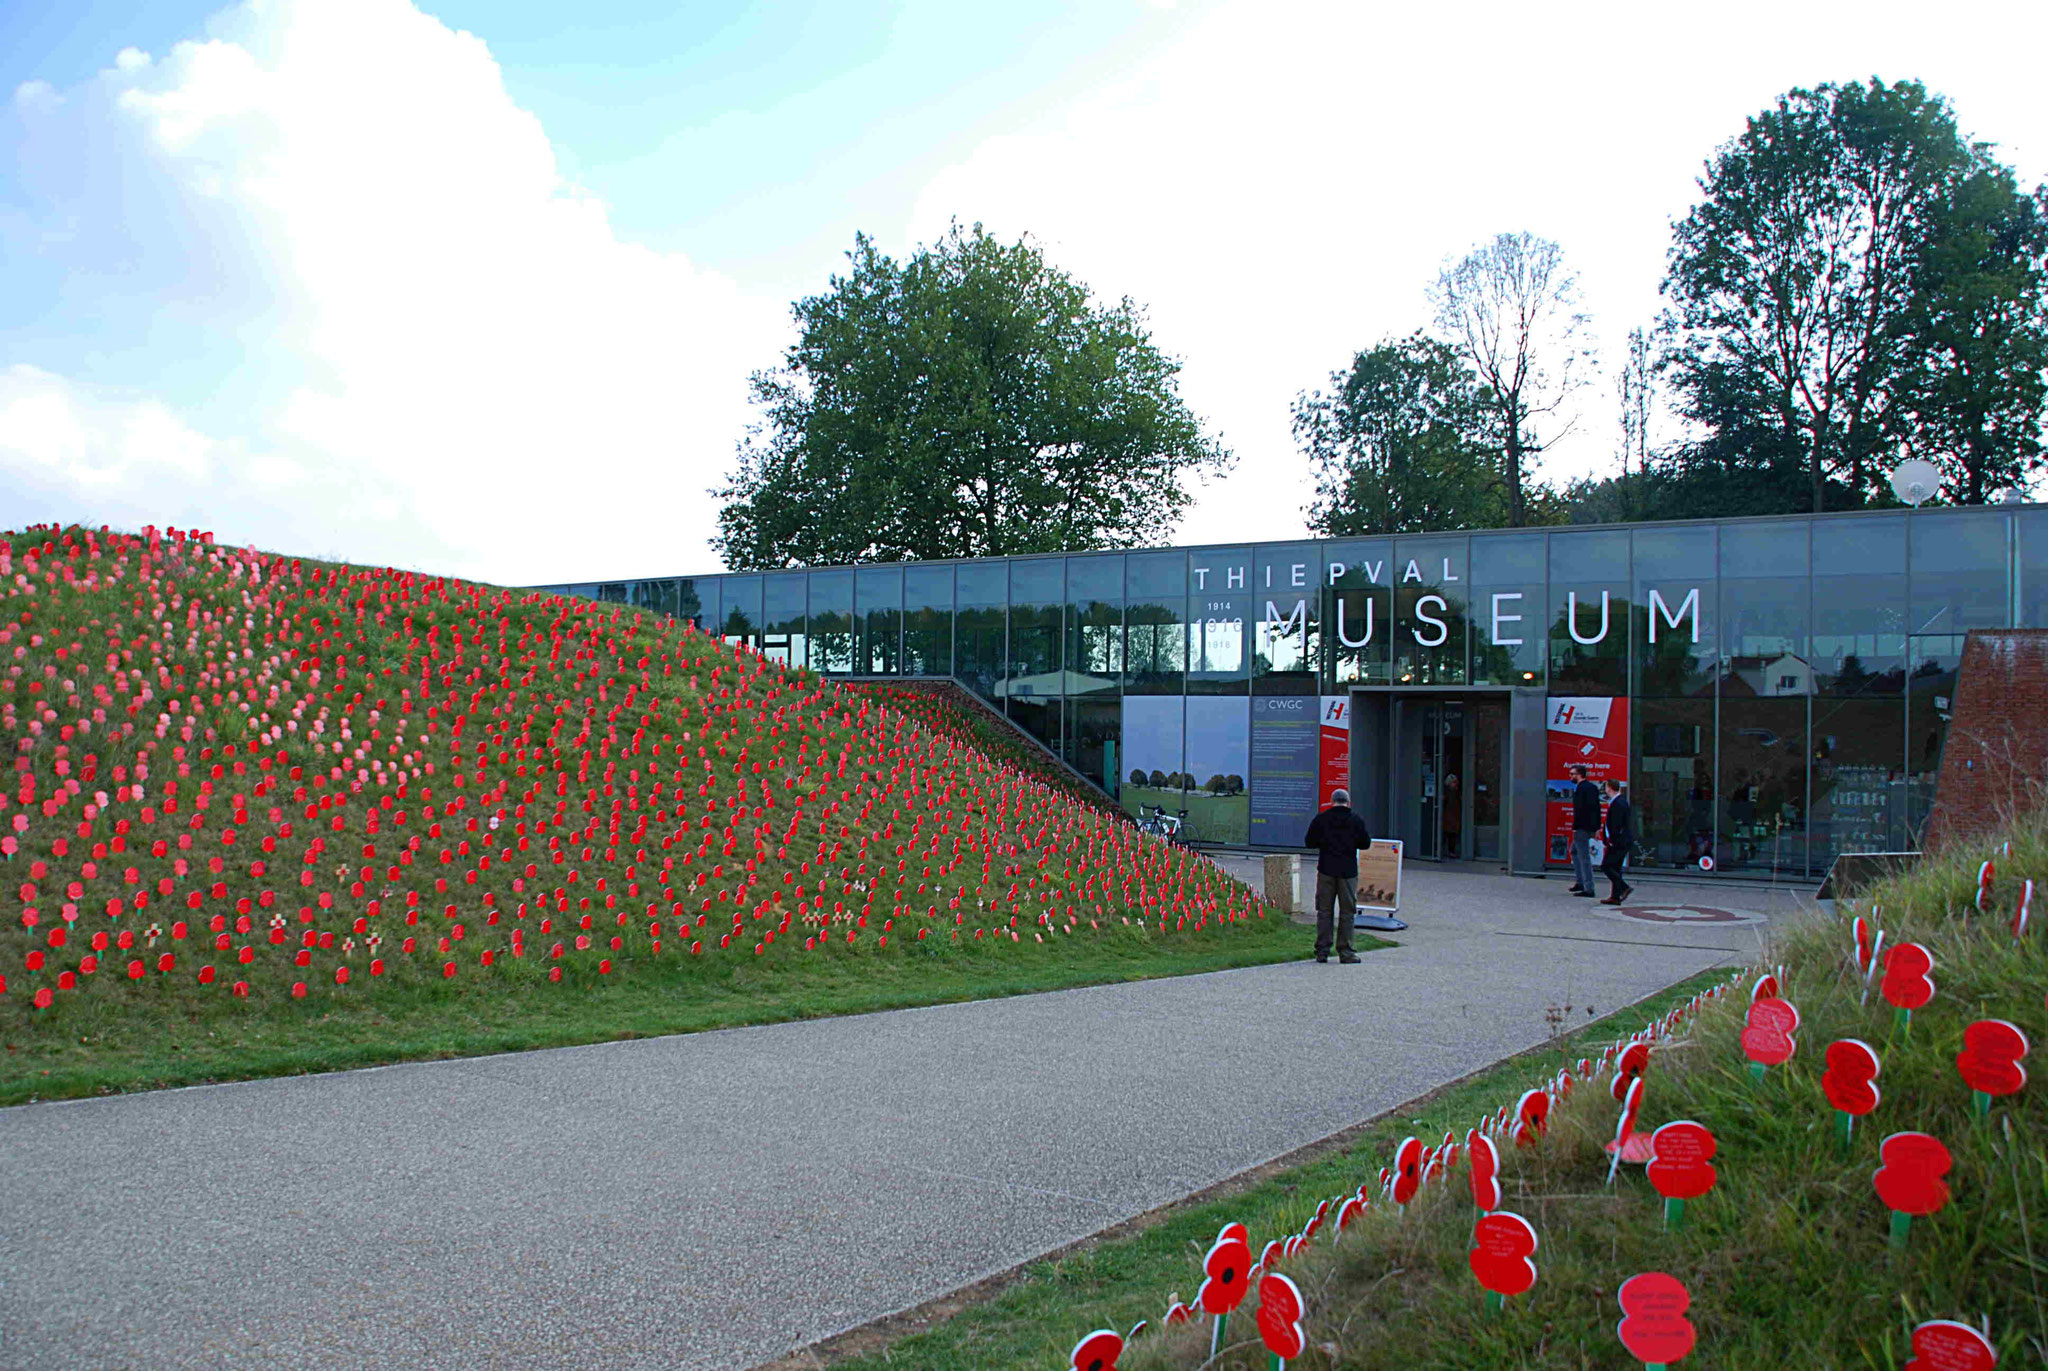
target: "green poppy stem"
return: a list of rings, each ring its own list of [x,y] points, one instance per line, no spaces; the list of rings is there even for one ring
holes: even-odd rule
[[[1212,1338],[1210,1354],[1212,1359],[1219,1353],[1229,1317],[1227,1312],[1216,1315],[1212,1330]]]
[[[1902,1211],[1893,1210],[1891,1215],[1890,1234],[1890,1246],[1896,1250],[1902,1250],[1906,1246],[1910,1229],[1911,1215]]]
[[[1910,1035],[1911,1017],[1911,1010],[1906,1008],[1895,1008],[1894,1019],[1894,1024],[1903,1038]]]
[[[1976,1117],[1980,1119],[1988,1118],[1992,1105],[1993,1098],[1988,1092],[1978,1091],[1973,1091],[1973,1106]]]
[[[1488,1291],[1486,1303],[1490,1311],[1496,1314],[1501,1314],[1504,1310],[1505,1297],[1500,1292]]]
[[[1854,1116],[1847,1111],[1837,1111],[1840,1124],[1839,1132],[1841,1149],[1845,1152],[1849,1150],[1852,1144]]]
[[[1751,1062],[1748,1069],[1755,1084],[1761,1085],[1766,1078],[1767,1068],[1763,1063]]]
[[[1667,1230],[1675,1230],[1683,1226],[1684,1209],[1685,1205],[1684,1199],[1679,1197],[1667,1197],[1664,1206],[1664,1225]]]

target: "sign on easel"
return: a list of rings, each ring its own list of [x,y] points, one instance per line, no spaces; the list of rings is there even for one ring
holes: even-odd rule
[[[1398,839],[1376,839],[1369,847],[1358,851],[1359,873],[1356,884],[1358,906],[1353,927],[1377,931],[1399,931],[1407,927],[1405,922],[1392,916],[1399,910],[1403,854],[1403,841]]]

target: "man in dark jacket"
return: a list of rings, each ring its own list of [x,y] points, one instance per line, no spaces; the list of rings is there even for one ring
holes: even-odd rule
[[[1620,781],[1610,779],[1604,782],[1608,799],[1605,823],[1605,853],[1601,871],[1610,879],[1612,894],[1601,903],[1619,906],[1632,892],[1632,887],[1623,880],[1623,864],[1635,841],[1632,820],[1632,806]]]
[[[1316,816],[1307,830],[1304,845],[1318,850],[1316,895],[1317,928],[1314,960],[1326,963],[1334,941],[1341,964],[1351,964],[1359,962],[1353,946],[1359,849],[1371,847],[1372,835],[1350,808],[1348,792],[1340,788],[1333,793],[1331,805]],[[1342,922],[1334,922],[1332,906],[1341,906]]]
[[[1572,803],[1572,859],[1576,881],[1569,894],[1590,898],[1595,897],[1595,880],[1590,845],[1599,835],[1602,825],[1600,790],[1590,779],[1588,769],[1582,765],[1571,767],[1570,774],[1576,782]]]

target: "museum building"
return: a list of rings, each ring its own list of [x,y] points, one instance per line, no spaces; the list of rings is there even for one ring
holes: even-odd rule
[[[676,616],[779,661],[836,677],[954,680],[1134,813],[1161,805],[1200,843],[1296,849],[1317,805],[1342,784],[1376,834],[1403,839],[1408,860],[1474,859],[1532,873],[1566,860],[1568,767],[1577,761],[1629,783],[1640,833],[1635,866],[1799,879],[1821,875],[1837,852],[1911,849],[1931,808],[1965,634],[1972,629],[2048,626],[2048,505],[2007,505],[1048,555],[557,585],[547,588]]]

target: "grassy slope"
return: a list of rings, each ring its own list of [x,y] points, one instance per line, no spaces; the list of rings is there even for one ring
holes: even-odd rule
[[[1602,1079],[1560,1104],[1541,1148],[1503,1151],[1503,1207],[1529,1219],[1540,1237],[1538,1285],[1494,1317],[1465,1263],[1475,1215],[1463,1169],[1402,1212],[1380,1203],[1338,1240],[1330,1226],[1284,1268],[1306,1294],[1309,1349],[1293,1368],[1633,1367],[1615,1335],[1617,1286],[1638,1271],[1667,1270],[1688,1285],[1699,1343],[1687,1365],[1742,1367],[1903,1367],[1916,1323],[1945,1317],[1988,1327],[2005,1366],[2038,1365],[2048,1351],[2048,1108],[2038,1059],[2032,1084],[1977,1123],[1954,1063],[1966,1024],[1983,1017],[2010,1019],[2038,1046],[2048,1039],[2048,952],[2040,925],[2017,946],[2000,918],[1966,913],[1981,852],[1955,853],[1871,894],[1891,941],[1918,941],[1933,952],[1938,995],[1901,1034],[1876,991],[1865,1006],[1849,966],[1849,911],[1786,930],[1772,954],[1785,967],[1784,994],[1802,1013],[1798,1055],[1756,1084],[1739,1047],[1746,993],[1714,1001],[1654,1053],[1640,1125],[1690,1118],[1709,1125],[1719,1141],[1717,1189],[1689,1204],[1680,1230],[1663,1230],[1660,1201],[1639,1167],[1626,1166],[1610,1189],[1604,1150],[1618,1112]],[[1318,1200],[1373,1183],[1402,1133],[1432,1138],[1504,1103],[1583,1047],[1502,1068],[1399,1112],[1342,1153],[1264,1182],[1245,1196],[1180,1213],[1149,1232],[1032,1269],[1019,1284],[879,1356],[847,1362],[858,1369],[1051,1366],[1089,1328],[1156,1321],[1122,1358],[1126,1371],[1266,1367],[1250,1317],[1232,1323],[1232,1348],[1209,1362],[1206,1327],[1158,1331],[1170,1294],[1192,1299],[1206,1242],[1227,1218],[1246,1221],[1255,1247],[1302,1227]],[[1937,1216],[1915,1220],[1903,1255],[1887,1249],[1888,1215],[1870,1181],[1883,1135],[1906,1130],[1930,1132],[1951,1148],[1953,1201]],[[1883,1101],[1844,1151],[1819,1083],[1828,1043],[1853,1035],[1881,1052]],[[2008,910],[2023,876],[2048,887],[2048,826],[2037,820],[2018,833],[2002,871],[2001,901]]]
[[[1301,937],[1214,868],[965,745],[967,723],[936,733],[908,715],[659,619],[612,607],[392,572],[304,563],[224,549],[37,531],[0,539],[0,741],[14,761],[0,787],[0,1102],[816,1015],[1266,962],[1301,954]]]

